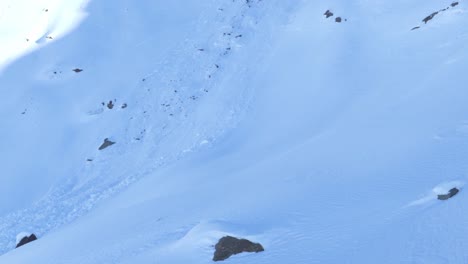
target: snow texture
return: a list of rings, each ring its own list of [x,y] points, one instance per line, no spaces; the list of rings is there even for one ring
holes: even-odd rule
[[[468,263],[468,206],[464,186],[468,178],[468,91],[465,87],[468,80],[468,19],[465,0],[454,6],[446,0],[315,1],[295,0],[184,0],[162,1],[5,0],[0,3],[0,99],[0,161],[0,263],[88,264],[99,263],[152,263],[195,264],[212,263],[213,247],[222,236],[230,235],[261,243],[266,251],[256,254],[240,254],[229,258],[228,263],[389,263]],[[25,229],[35,233],[40,239],[15,250],[15,236]],[[448,201],[439,201],[436,197],[455,187],[461,192]],[[342,18],[341,24],[323,14],[327,9]],[[103,150],[98,149],[106,138],[116,143]],[[422,19],[445,8],[425,24]]]

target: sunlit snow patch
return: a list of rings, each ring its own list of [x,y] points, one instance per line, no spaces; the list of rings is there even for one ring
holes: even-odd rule
[[[18,245],[23,238],[26,237],[28,237],[33,233],[29,232],[23,232],[19,233],[16,237],[16,241],[15,245]]]
[[[46,0],[42,1],[30,0],[4,0],[0,2],[0,42],[3,46],[0,50],[0,72],[7,66],[15,60],[22,56],[58,39],[64,36],[78,26],[81,21],[86,17],[85,8],[90,0]]]

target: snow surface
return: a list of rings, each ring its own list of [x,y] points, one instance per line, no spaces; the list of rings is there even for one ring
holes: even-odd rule
[[[228,259],[227,263],[468,263],[468,217],[465,190],[468,168],[468,116],[467,91],[468,41],[466,2],[438,14],[427,25],[421,21],[424,17],[450,5],[451,1],[432,0],[360,1],[249,0],[97,1],[85,2],[44,0],[34,8],[37,15],[46,6],[63,6],[54,16],[56,28],[71,30],[83,16],[69,16],[66,10],[88,15],[76,29],[19,59],[30,49],[11,44],[11,56],[1,63],[7,66],[0,76],[1,162],[0,203],[0,263],[212,263],[213,245],[226,234],[262,243],[266,251],[258,254],[241,254]],[[31,14],[24,0],[2,5],[1,19]],[[2,43],[14,43],[41,23],[22,19],[11,38],[2,33]],[[40,239],[15,250],[15,236],[24,229],[35,233]],[[436,195],[454,187],[462,190],[448,201],[438,201]],[[338,24],[322,15],[328,9],[347,20]],[[97,150],[106,137],[117,143],[101,151]]]
[[[16,242],[15,242],[17,246],[21,241],[22,239],[28,237],[32,235],[32,233],[30,232],[19,232],[21,233],[17,234],[16,238]]]
[[[75,28],[86,16],[84,9],[89,0],[70,0],[66,1],[60,0],[45,0],[41,1],[21,0],[2,0],[0,3],[0,41],[2,45],[0,52],[0,71],[10,63],[19,57],[35,50],[47,44],[65,36],[69,32]]]

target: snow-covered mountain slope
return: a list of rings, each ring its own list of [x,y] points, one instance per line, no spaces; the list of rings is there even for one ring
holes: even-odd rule
[[[251,239],[264,245],[266,252],[233,256],[229,263],[466,263],[468,242],[466,195],[463,188],[467,178],[468,112],[465,69],[468,65],[466,2],[451,6],[452,1],[284,1],[280,0],[146,1],[90,1],[85,10],[89,15],[76,30],[10,65],[0,76],[0,92],[4,102],[0,105],[2,162],[0,221],[0,263],[210,263],[217,239],[227,234]],[[23,231],[35,232],[40,239],[13,251],[16,235]],[[461,193],[446,201],[439,201],[436,196],[458,187]],[[117,143],[98,151],[105,138]],[[329,19],[323,15],[327,9],[334,13]],[[427,23],[421,20],[437,11]]]
[[[2,43],[2,47],[0,55],[0,71],[19,57],[65,36],[68,32],[72,30],[85,18],[86,14],[83,12],[89,0],[73,0],[67,1],[53,0],[41,1],[19,0],[3,0],[0,4],[0,40]]]

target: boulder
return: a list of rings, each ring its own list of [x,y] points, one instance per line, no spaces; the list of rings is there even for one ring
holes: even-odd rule
[[[110,146],[115,144],[117,142],[114,142],[110,140],[107,138],[105,139],[104,140],[104,141],[98,149],[98,150],[102,150]]]
[[[327,17],[325,18],[328,18],[334,15],[330,10],[328,10],[323,14]]]
[[[451,198],[456,195],[459,191],[460,190],[456,188],[452,188],[452,190],[451,188],[447,194],[439,194],[438,197],[439,200],[447,200]]]
[[[439,15],[439,12],[435,12],[433,13],[422,20],[426,25],[430,20],[432,20],[438,13]]]
[[[230,236],[226,236],[221,238],[215,246],[215,251],[213,261],[221,261],[227,259],[233,255],[245,252],[254,252],[256,253],[264,251],[264,249],[262,245],[258,243],[254,243],[248,240],[244,239],[240,239]]]
[[[114,103],[111,101],[110,100],[107,104],[108,109],[113,109],[114,107]]]
[[[33,241],[37,240],[37,238],[35,234],[30,234],[32,235],[21,235],[22,237],[18,242],[18,237],[17,239],[17,243],[16,248],[20,247]]]

